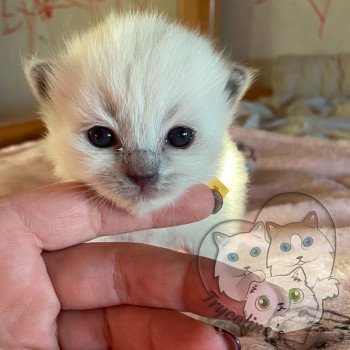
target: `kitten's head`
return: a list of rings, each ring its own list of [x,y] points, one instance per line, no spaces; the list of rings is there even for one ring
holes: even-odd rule
[[[214,176],[218,160],[223,147],[223,136],[232,119],[232,108],[241,97],[249,84],[250,74],[245,68],[228,64],[206,39],[177,25],[168,23],[161,15],[132,13],[118,16],[112,14],[97,27],[82,34],[67,43],[66,50],[57,58],[49,62],[30,60],[26,66],[26,74],[37,98],[41,104],[41,111],[48,129],[47,144],[48,153],[55,166],[57,175],[66,180],[78,180],[89,184],[101,195],[129,211],[146,212],[170,204],[193,184],[209,180]]]
[[[289,332],[306,328],[312,326],[319,306],[312,290],[306,284],[306,277],[302,268],[298,268],[287,275],[280,275],[267,278],[263,283],[253,283],[247,297],[245,308],[245,316],[250,320],[268,327],[277,332]]]
[[[269,245],[263,223],[257,223],[250,232],[244,233],[239,233],[232,236],[228,236],[219,232],[214,232],[214,238],[219,250],[217,257],[217,261],[219,261],[237,269],[232,269],[231,274],[237,273],[237,277],[246,275],[251,272],[262,271],[266,270],[266,262],[267,252]],[[217,275],[220,274],[216,268]],[[223,266],[221,263],[217,266]]]
[[[326,237],[318,228],[318,221],[316,212],[311,212],[300,222],[288,224],[284,226],[280,226],[274,223],[266,223],[266,228],[271,240],[271,242],[268,253],[268,265],[280,272],[287,273],[298,267],[308,268],[313,265],[318,269],[322,266],[322,262],[331,259],[332,247]]]

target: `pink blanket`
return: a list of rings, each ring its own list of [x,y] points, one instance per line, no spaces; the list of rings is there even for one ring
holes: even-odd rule
[[[314,208],[314,198],[321,202],[333,219],[336,230],[336,257],[332,275],[340,281],[339,290],[339,297],[324,301],[324,314],[320,322],[312,328],[306,342],[304,338],[299,342],[289,342],[277,336],[271,337],[265,334],[243,329],[241,340],[243,349],[303,349],[316,348],[339,349],[350,349],[350,141],[330,141],[311,138],[299,138],[262,131],[255,131],[239,128],[232,131],[233,139],[254,149],[257,161],[256,168],[252,173],[249,194],[247,220],[254,221],[264,203],[274,196],[287,192],[299,192],[310,196],[306,196],[301,200],[295,196],[287,196],[277,203],[270,202],[263,214],[273,222],[273,218],[287,217],[289,222],[298,221],[297,217],[303,217]],[[321,231],[327,226],[321,219],[319,223]]]
[[[282,211],[292,219],[309,212],[312,208],[315,199],[322,203],[334,222],[337,234],[332,243],[336,248],[335,264],[332,275],[340,281],[340,292],[338,297],[324,302],[324,315],[322,320],[311,329],[307,342],[289,344],[285,339],[241,327],[241,341],[244,349],[285,349],[298,348],[302,349],[326,347],[328,349],[350,349],[350,192],[350,141],[328,141],[311,138],[300,138],[247,129],[236,128],[232,130],[233,139],[251,147],[254,151],[257,160],[255,169],[251,175],[248,204],[247,220],[254,221],[264,203],[275,195],[287,192],[298,192],[312,196],[300,198],[287,196],[277,203],[272,201],[265,209],[264,215],[271,218],[279,217]],[[0,195],[31,189],[54,182],[50,167],[43,157],[40,142],[33,142],[14,147],[0,150]],[[325,221],[320,218],[319,227],[324,229]]]

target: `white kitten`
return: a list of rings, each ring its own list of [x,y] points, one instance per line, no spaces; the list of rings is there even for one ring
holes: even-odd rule
[[[66,50],[49,62],[32,59],[26,64],[26,75],[41,106],[41,113],[48,130],[46,141],[47,152],[55,167],[56,174],[64,180],[75,180],[89,184],[103,197],[130,212],[139,215],[171,204],[194,184],[208,181],[217,176],[231,189],[221,214],[198,223],[161,231],[155,236],[149,232],[136,235],[125,235],[124,240],[141,241],[176,249],[197,250],[200,238],[215,223],[228,218],[240,218],[244,211],[245,186],[247,179],[243,158],[225,132],[232,121],[233,108],[248,86],[251,74],[244,68],[226,62],[222,55],[216,52],[208,40],[178,25],[169,23],[159,15],[147,13],[131,13],[120,15],[112,14],[97,27],[75,37],[66,44]],[[167,236],[168,231],[176,232],[176,236]]]
[[[313,288],[317,280],[327,279],[331,276],[334,260],[335,251],[331,244],[325,235],[318,227],[318,218],[316,212],[310,212],[301,222],[296,222],[281,226],[271,222],[266,223],[267,232],[270,237],[271,242],[269,246],[267,263],[271,270],[271,275],[286,275],[298,267],[302,267],[306,276],[307,285],[311,288]]]
[[[263,223],[257,223],[250,232],[243,233],[239,233],[232,235],[232,231],[230,228],[230,222],[227,223],[222,224],[215,228],[214,237],[216,243],[219,249],[215,270],[215,274],[218,278],[220,291],[224,291],[226,295],[235,300],[240,301],[245,299],[252,283],[257,282],[262,282],[265,278],[267,271],[266,265],[267,253],[269,245]],[[224,234],[229,233],[229,235]]]

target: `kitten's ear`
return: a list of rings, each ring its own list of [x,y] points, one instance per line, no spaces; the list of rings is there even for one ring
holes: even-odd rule
[[[226,241],[231,237],[219,232],[214,232],[213,237],[214,235],[214,239],[218,247],[221,248],[226,242]]]
[[[251,233],[258,237],[262,239],[264,239],[268,242],[270,242],[270,238],[265,229],[264,223],[262,222],[258,222],[253,228],[251,231]]]
[[[40,101],[45,100],[49,100],[49,80],[53,73],[53,64],[49,62],[39,60],[35,58],[31,58],[23,61],[23,65],[26,77],[29,84],[35,97]]]
[[[278,234],[282,226],[279,225],[272,222],[267,222],[266,224],[266,228],[267,234],[269,237],[269,242],[275,238]]]
[[[302,267],[300,267],[291,272],[291,276],[293,280],[305,282],[306,284],[306,276],[304,271]]]
[[[241,66],[237,65],[233,65],[231,70],[231,74],[226,85],[225,89],[228,93],[228,100],[233,103],[233,104],[241,99],[248,88],[254,76],[254,70]]]
[[[309,213],[303,220],[302,222],[307,226],[314,228],[318,228],[318,219],[317,214],[314,210],[313,212]]]

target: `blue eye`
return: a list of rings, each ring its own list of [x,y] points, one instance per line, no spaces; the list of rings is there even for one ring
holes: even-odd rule
[[[260,255],[261,251],[262,250],[258,247],[255,247],[251,249],[250,254],[252,257],[256,257]]]
[[[229,253],[227,256],[227,257],[230,262],[234,262],[238,261],[239,258],[238,254],[234,253]]]
[[[289,252],[291,249],[291,244],[287,243],[283,243],[280,245],[280,249],[284,252]]]
[[[306,247],[310,247],[313,243],[313,238],[311,237],[306,237],[303,241],[303,246]]]

